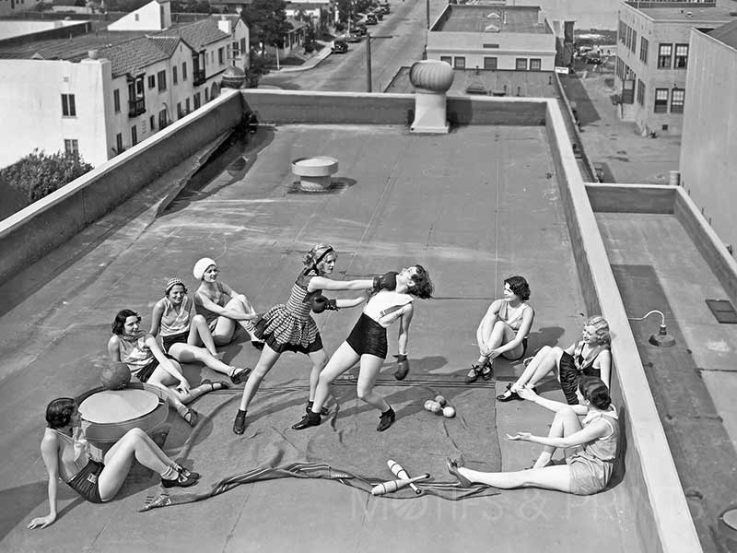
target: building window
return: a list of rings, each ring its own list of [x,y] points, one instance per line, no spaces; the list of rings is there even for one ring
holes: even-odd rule
[[[626,77],[623,81],[621,100],[623,104],[633,104],[635,96],[635,77],[633,73],[631,77]]]
[[[118,155],[124,151],[123,142],[123,138],[121,133],[117,133],[119,134],[116,134],[116,155]]]
[[[660,69],[671,69],[672,44],[660,44],[659,47],[658,61],[657,68]]]
[[[191,110],[190,107],[191,107],[190,100],[191,99],[187,98],[185,100],[185,110],[186,114],[189,114]]]
[[[247,53],[246,52],[246,42],[245,38],[241,38],[240,43],[240,52],[243,54]]]
[[[222,47],[221,46],[218,50],[218,61],[220,65],[223,65],[225,62],[224,48]]]
[[[668,103],[669,90],[662,88],[657,88],[655,91],[655,96],[654,113],[667,113]]]
[[[645,92],[645,85],[642,81],[638,79],[637,84],[638,84],[637,91],[637,100],[639,104],[644,106]]]
[[[194,109],[198,109],[201,105],[201,101],[200,92],[196,92],[193,97]]]
[[[78,143],[78,139],[64,139],[64,147],[66,155],[77,155],[79,152]]]
[[[159,92],[167,90],[166,89],[166,72],[164,71],[160,71],[157,76],[158,84],[158,88]]]
[[[76,117],[76,113],[75,94],[61,94],[62,110],[63,116],[68,117]]]
[[[186,62],[183,62],[182,65],[182,81],[186,81],[187,79],[187,66]]]
[[[648,57],[649,41],[645,37],[641,37],[640,54],[640,60],[647,65]]]
[[[628,26],[626,26],[626,32],[625,45],[627,49],[631,49],[632,29]]]
[[[530,61],[530,65],[529,67],[530,71],[540,71],[541,69],[541,59],[539,58],[531,58]]]
[[[231,46],[232,48],[233,56],[236,57],[239,55],[239,45],[237,41],[233,41]]]
[[[153,131],[155,130],[155,117],[152,115],[149,122],[150,130]]]
[[[686,69],[687,67],[688,54],[689,44],[676,44],[675,46],[674,69]]]
[[[207,88],[205,88],[204,93],[205,93],[204,95],[205,103],[209,102],[210,99],[209,94],[209,89]]]
[[[489,70],[495,70],[497,69],[498,59],[497,57],[484,57],[484,69]]]
[[[159,112],[158,120],[159,124],[159,128],[162,129],[166,127],[168,123],[167,120],[167,114],[165,109],[164,109]]]
[[[453,60],[453,67],[456,69],[465,69],[465,64],[466,60],[465,57],[461,56],[455,56]]]
[[[631,49],[632,53],[636,53],[637,41],[637,32],[634,30],[632,30]]]
[[[452,58],[451,56],[441,56],[440,59],[440,61],[447,63],[452,66],[453,65]]]
[[[119,89],[115,89],[113,93],[114,107],[114,108],[115,113],[120,113],[121,109],[120,104],[120,93]]]
[[[178,102],[177,105],[177,115],[178,119],[181,119],[184,115],[183,111],[182,110],[181,102]]]
[[[525,58],[516,58],[516,70],[520,70],[524,71],[527,70],[527,59]]]
[[[177,66],[173,66],[172,69],[172,80],[174,85],[176,85],[178,82],[178,70]]]
[[[683,113],[684,108],[685,94],[685,89],[674,88],[671,92],[671,113]]]
[[[135,125],[131,127],[131,144],[135,146],[138,142],[137,131],[137,126]]]

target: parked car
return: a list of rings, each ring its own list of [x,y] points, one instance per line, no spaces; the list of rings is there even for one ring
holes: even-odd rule
[[[384,16],[383,11],[382,11],[378,8],[372,12],[372,14],[378,21],[382,21]]]
[[[348,44],[343,40],[334,40],[331,47],[331,51],[334,53],[346,53],[348,50]]]
[[[375,15],[373,14],[368,14],[366,15],[366,19],[365,21],[366,25],[377,25],[378,21]]]
[[[346,41],[344,42],[352,43],[356,43],[361,41],[362,39],[362,35],[357,32],[353,32],[351,33],[340,37],[340,39]]]
[[[603,63],[603,60],[599,54],[592,53],[585,56],[585,62],[592,65],[599,65]]]
[[[363,23],[357,23],[355,24],[354,24],[352,29],[351,34],[356,34],[362,37],[366,35],[367,33],[367,28],[365,24]]]

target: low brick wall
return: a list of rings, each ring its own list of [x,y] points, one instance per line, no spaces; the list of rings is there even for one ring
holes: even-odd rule
[[[98,219],[167,171],[239,123],[243,112],[240,93],[226,89],[221,96],[127,151],[10,217],[0,222],[0,279],[24,269]]]

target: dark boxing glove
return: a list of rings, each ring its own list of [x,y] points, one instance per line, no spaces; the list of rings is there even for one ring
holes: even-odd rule
[[[394,372],[394,376],[396,380],[403,380],[407,375],[409,371],[410,367],[408,359],[406,354],[404,355],[401,354],[393,356],[397,359],[396,367],[396,371]]]
[[[373,284],[372,293],[376,293],[381,290],[387,290],[392,291],[396,289],[396,278],[398,274],[396,271],[389,271],[383,275],[374,277]]]
[[[324,296],[320,295],[315,295],[311,300],[311,308],[314,313],[321,313],[326,310],[338,310],[336,299],[329,299]]]

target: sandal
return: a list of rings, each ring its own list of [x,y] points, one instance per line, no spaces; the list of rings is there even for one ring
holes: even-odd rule
[[[465,378],[465,383],[469,384],[475,382],[479,378],[482,369],[480,365],[476,364],[472,364],[470,371],[467,374]]]
[[[234,385],[238,385],[244,383],[248,378],[251,372],[251,368],[239,368],[235,367],[230,375],[230,380]]]
[[[192,427],[196,427],[199,417],[199,414],[194,410],[188,408],[181,417]]]
[[[225,389],[229,389],[230,385],[227,383],[222,381],[218,381],[214,382],[208,379],[203,379],[201,385],[210,385],[210,392]]]
[[[458,469],[463,466],[463,458],[456,459],[452,459],[448,457],[446,460],[446,465],[449,473],[456,477],[462,487],[472,487],[473,483],[467,478],[460,473]]]
[[[508,383],[506,387],[505,392],[501,394],[496,396],[496,399],[501,402],[508,402],[514,400],[523,400],[515,391],[512,391],[512,383]]]
[[[491,364],[492,363],[487,362],[482,366],[481,371],[481,377],[485,380],[487,381],[491,379],[493,375],[493,368]]]

